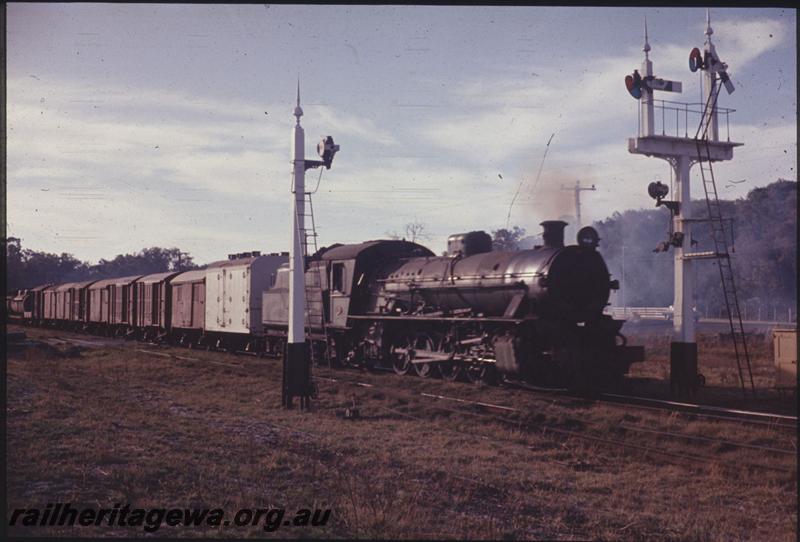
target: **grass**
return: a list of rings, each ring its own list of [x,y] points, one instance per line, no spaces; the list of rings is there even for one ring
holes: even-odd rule
[[[222,507],[230,514],[243,507],[332,508],[331,521],[323,528],[286,527],[270,534],[257,527],[162,527],[159,537],[397,538],[737,540],[795,540],[797,528],[797,481],[795,456],[770,457],[752,450],[717,449],[717,444],[690,443],[619,429],[622,423],[796,450],[796,434],[646,411],[632,412],[586,401],[550,399],[513,390],[364,373],[316,371],[341,381],[319,380],[320,394],[310,413],[280,410],[280,361],[167,348],[156,352],[183,356],[182,360],[136,351],[150,347],[109,344],[64,356],[68,343],[51,348],[31,348],[10,355],[7,366],[8,518],[14,508],[40,506],[50,502],[71,502],[73,506],[110,507],[119,502],[139,507]],[[768,462],[794,469],[789,473],[724,468],[718,464],[671,463],[661,458],[573,438],[524,430],[531,420],[584,433],[630,438],[649,446],[716,456],[732,462]],[[419,405],[422,390],[518,407],[519,427],[492,420],[498,412],[483,411],[483,418],[459,414],[460,407],[431,400]],[[17,528],[9,533],[20,536],[143,536],[143,530],[105,527]],[[27,329],[28,336],[71,338],[70,333]],[[355,401],[362,417],[351,421],[340,414]],[[372,384],[373,388],[349,385],[348,378]]]
[[[743,397],[733,344],[729,334],[719,333],[703,333],[698,335],[698,370],[706,378],[706,386],[692,399],[703,403],[797,415],[797,403],[791,391],[774,389],[775,375],[773,346],[771,333],[747,333],[747,344],[757,397],[750,397],[750,382],[747,367],[742,355],[742,371],[748,395]],[[630,376],[639,380],[639,388],[654,396],[665,396],[669,394],[669,379],[671,330],[629,332],[629,343],[646,345],[647,361],[633,365]]]

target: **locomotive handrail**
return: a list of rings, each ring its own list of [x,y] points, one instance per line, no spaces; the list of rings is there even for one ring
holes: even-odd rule
[[[503,323],[512,323],[519,324],[528,321],[540,319],[538,315],[530,315],[525,318],[513,318],[491,317],[480,316],[466,317],[451,317],[398,314],[400,315],[377,314],[368,314],[366,315],[349,315],[347,319],[358,320],[377,320],[375,319],[385,320],[398,319],[448,321],[455,322],[473,322],[478,321],[482,322]]]
[[[538,278],[546,274],[538,271],[533,273],[527,272],[511,273],[507,273],[487,275],[459,275],[455,277],[460,280],[465,279],[485,279],[508,278]],[[389,282],[402,282],[406,283],[419,282],[441,282],[444,280],[434,277],[428,277],[415,275],[412,277],[404,277],[376,279],[376,282],[384,283]]]

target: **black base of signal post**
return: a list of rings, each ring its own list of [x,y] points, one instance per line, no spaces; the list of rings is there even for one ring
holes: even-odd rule
[[[697,344],[684,342],[672,342],[670,346],[670,386],[672,395],[676,396],[693,395],[697,390],[699,381],[698,366]]]
[[[297,396],[300,400],[300,410],[310,410],[310,402],[314,391],[310,371],[310,360],[307,354],[306,343],[301,343],[287,343],[284,351],[283,362],[282,407],[289,409],[293,407],[293,398]]]

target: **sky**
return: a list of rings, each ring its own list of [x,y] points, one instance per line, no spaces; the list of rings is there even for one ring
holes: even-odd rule
[[[542,220],[566,217],[574,223],[573,185],[578,181],[597,190],[580,194],[583,224],[629,209],[653,207],[645,189],[652,180],[671,181],[666,161],[629,154],[626,140],[636,135],[638,102],[625,90],[624,77],[641,67],[645,16],[656,76],[683,82],[683,94],[656,92],[656,99],[695,103],[701,101],[700,76],[688,70],[689,51],[703,45],[706,14],[701,8],[515,7],[86,4],[8,3],[7,8],[7,230],[28,248],[72,255],[91,262],[151,246],[180,247],[201,263],[222,259],[234,251],[288,251],[290,235],[291,138],[297,82],[300,78],[307,158],[316,159],[316,142],[330,134],[341,147],[330,170],[309,170],[306,187],[319,187],[312,199],[320,246],[387,237],[411,222],[423,223],[428,236],[422,243],[441,253],[449,234],[517,225],[536,235]],[[719,106],[735,109],[720,131],[742,145],[734,150],[734,160],[714,166],[720,197],[732,199],[781,178],[797,180],[797,70],[795,9],[715,8],[711,12],[712,39],[737,89],[732,95],[721,94]],[[702,197],[702,186],[694,181],[693,197]],[[689,136],[697,128],[690,116]]]

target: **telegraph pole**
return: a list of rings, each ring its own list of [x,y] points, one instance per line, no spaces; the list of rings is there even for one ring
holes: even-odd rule
[[[590,187],[581,187],[580,180],[576,180],[576,183],[574,187],[566,187],[562,185],[562,190],[567,190],[574,191],[574,197],[576,217],[577,229],[580,229],[582,226],[581,214],[580,199],[580,191],[594,191],[597,189],[593,183]]]
[[[300,397],[300,409],[308,409],[314,392],[314,387],[311,378],[310,358],[305,341],[306,294],[305,285],[306,246],[305,207],[306,192],[305,187],[305,170],[324,165],[329,170],[335,153],[340,149],[329,135],[318,144],[318,151],[323,160],[306,160],[304,156],[305,134],[300,122],[303,111],[300,105],[300,87],[298,78],[297,91],[297,100],[294,112],[296,123],[293,129],[292,150],[292,194],[290,211],[291,223],[291,237],[289,263],[289,306],[287,343],[283,361],[283,373],[282,404],[285,409],[293,408],[293,397]]]

